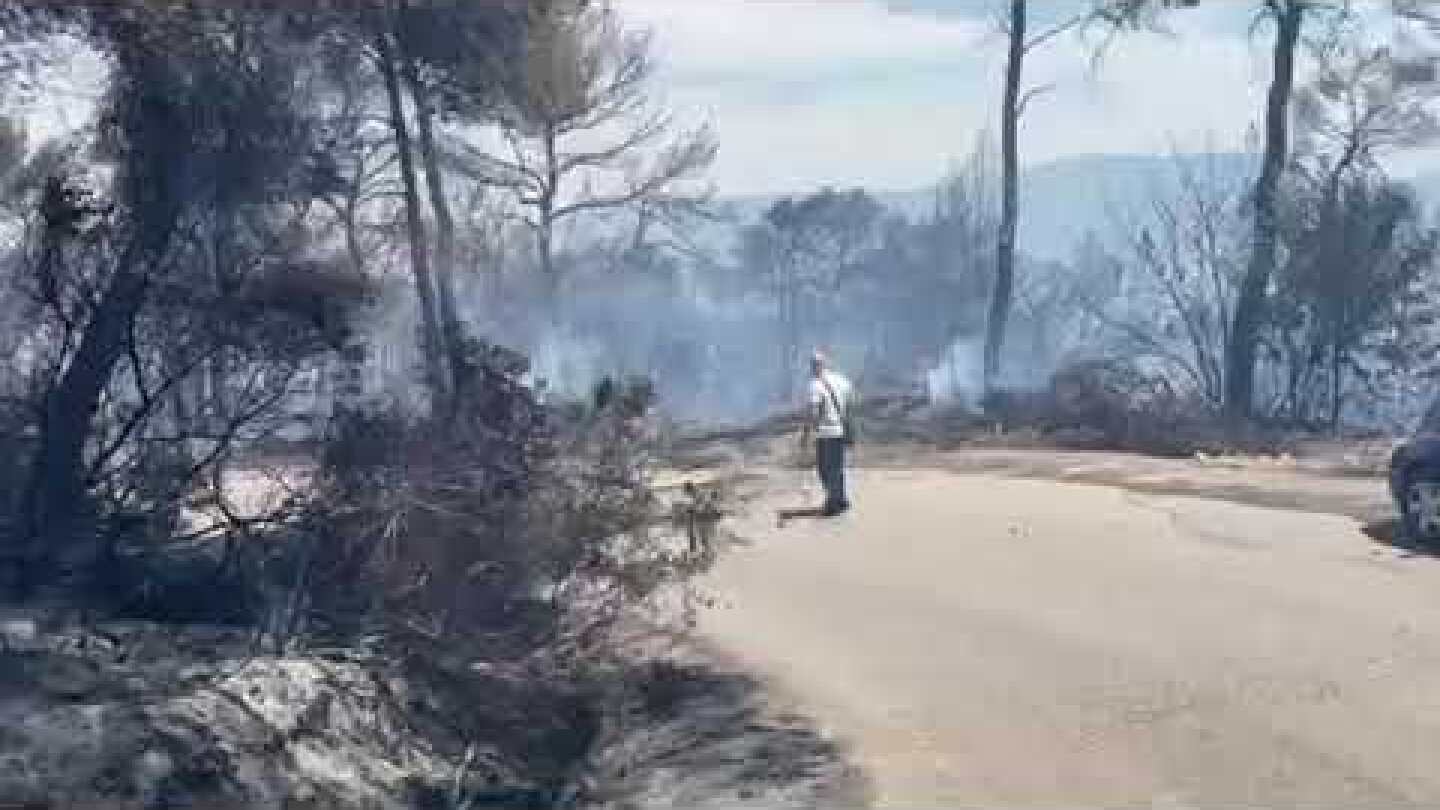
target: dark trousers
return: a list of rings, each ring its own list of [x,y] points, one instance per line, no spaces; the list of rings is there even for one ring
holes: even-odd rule
[[[849,504],[845,491],[845,476],[844,469],[846,445],[842,438],[816,438],[817,471],[826,496],[825,503],[826,507],[843,507]]]

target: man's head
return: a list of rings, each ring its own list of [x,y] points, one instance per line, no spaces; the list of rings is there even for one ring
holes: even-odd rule
[[[812,353],[810,363],[812,376],[819,378],[828,367],[828,362],[826,356],[822,351],[817,350]]]

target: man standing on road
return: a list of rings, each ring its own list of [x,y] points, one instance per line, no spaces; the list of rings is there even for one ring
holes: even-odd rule
[[[825,355],[817,350],[811,358],[811,377],[808,388],[808,413],[802,440],[807,440],[812,434],[815,438],[817,473],[825,492],[825,500],[822,510],[825,516],[839,515],[851,507],[846,495],[844,470],[846,450],[853,440],[850,427],[853,390],[848,378],[830,369]]]

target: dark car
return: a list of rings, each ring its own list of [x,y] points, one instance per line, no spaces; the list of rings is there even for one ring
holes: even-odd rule
[[[1391,491],[1400,513],[1401,522],[1406,535],[1413,540],[1432,542],[1440,541],[1440,399],[1436,399],[1422,419],[1414,436],[1395,450],[1391,457],[1389,478]]]

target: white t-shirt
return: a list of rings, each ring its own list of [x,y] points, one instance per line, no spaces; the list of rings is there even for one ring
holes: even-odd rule
[[[836,372],[827,370],[823,374],[824,382],[812,376],[809,383],[809,399],[811,414],[815,414],[818,407],[819,418],[815,425],[817,438],[844,438],[844,417],[849,408],[852,392],[851,384],[846,377]]]

